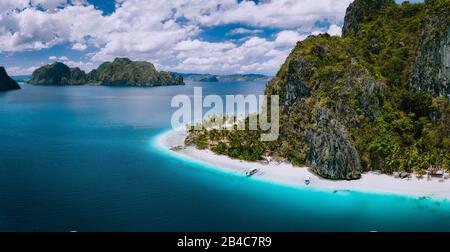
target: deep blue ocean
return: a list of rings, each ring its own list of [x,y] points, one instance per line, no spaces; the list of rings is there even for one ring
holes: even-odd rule
[[[282,231],[450,231],[450,201],[352,192],[328,193],[297,189],[231,175],[194,163],[178,159],[153,146],[155,138],[170,128],[170,117],[176,109],[170,107],[171,98],[177,94],[193,95],[193,86],[203,86],[203,94],[263,94],[265,82],[241,83],[190,83],[184,86],[145,88],[119,88],[86,86],[74,87],[58,87],[22,85],[23,90],[0,93],[0,231]]]

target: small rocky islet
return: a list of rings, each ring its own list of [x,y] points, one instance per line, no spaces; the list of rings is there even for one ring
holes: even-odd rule
[[[0,92],[5,91],[15,90],[20,89],[20,87],[15,80],[14,80],[10,77],[8,75],[5,69],[5,68],[0,66]]]
[[[420,175],[431,169],[450,169],[450,0],[429,0],[424,3],[397,3],[393,0],[355,0],[347,9],[342,38],[325,34],[311,36],[297,44],[274,78],[269,83],[265,91],[265,95],[278,95],[280,99],[280,136],[277,142],[259,142],[261,132],[247,131],[229,131],[219,132],[206,130],[200,131],[190,130],[185,144],[211,149],[216,153],[243,160],[257,161],[269,156],[287,161],[297,166],[309,166],[317,174],[327,179],[340,180],[360,179],[363,172],[378,171],[389,174],[396,172],[415,172]]]
[[[27,83],[38,85],[83,85],[85,84],[111,86],[157,86],[180,85],[185,85],[181,76],[168,72],[160,71],[158,72],[152,63],[143,61],[133,61],[127,58],[117,58],[112,62],[106,62],[101,64],[98,68],[93,70],[87,74],[79,68],[71,68],[60,62],[56,62],[39,68],[34,71],[31,78]]]

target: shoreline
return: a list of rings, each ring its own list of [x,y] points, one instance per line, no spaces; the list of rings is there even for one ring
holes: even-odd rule
[[[233,174],[237,176],[245,177],[246,173],[254,169],[258,169],[258,173],[251,178],[284,185],[302,189],[330,192],[351,191],[366,193],[385,194],[398,195],[396,196],[424,197],[441,200],[445,200],[450,199],[450,178],[442,181],[438,178],[432,178],[429,180],[426,178],[419,179],[413,176],[409,179],[400,179],[393,176],[371,172],[362,174],[362,178],[358,180],[347,181],[343,180],[328,180],[320,177],[310,171],[308,167],[295,167],[288,163],[271,162],[267,164],[237,160],[223,155],[218,155],[209,150],[200,150],[192,146],[188,146],[183,149],[175,151],[169,150],[173,146],[177,146],[184,145],[184,140],[187,133],[171,130],[163,133],[157,137],[156,142],[160,148],[171,154],[194,162],[203,164],[227,173]],[[304,181],[308,176],[310,179],[310,184],[306,185]]]

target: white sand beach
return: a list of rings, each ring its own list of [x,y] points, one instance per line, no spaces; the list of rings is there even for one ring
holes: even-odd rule
[[[271,162],[267,164],[256,162],[249,162],[232,159],[226,156],[218,155],[209,150],[199,150],[194,147],[188,147],[175,151],[169,150],[173,146],[182,146],[186,136],[186,132],[169,131],[160,136],[157,140],[159,145],[175,155],[208,165],[241,176],[246,176],[246,172],[250,171],[254,169],[258,169],[258,173],[253,176],[252,179],[260,179],[272,182],[303,188],[307,187],[316,190],[328,191],[332,192],[337,190],[342,191],[346,190],[375,193],[406,195],[416,197],[430,197],[436,199],[450,199],[450,179],[434,178],[428,179],[426,176],[420,180],[414,176],[408,179],[402,179],[383,174],[369,173],[364,174],[360,180],[350,181],[339,181],[327,180],[320,177],[311,172],[308,167],[295,167],[290,164],[286,163]],[[305,185],[305,179],[310,177],[310,185]]]

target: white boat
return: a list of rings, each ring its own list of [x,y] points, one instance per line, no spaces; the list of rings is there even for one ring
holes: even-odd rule
[[[309,185],[311,183],[311,179],[310,176],[306,176],[305,180],[304,181],[306,185]]]

